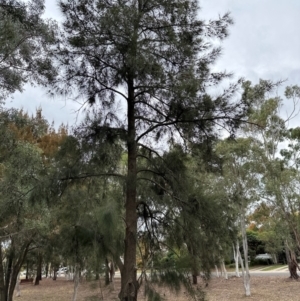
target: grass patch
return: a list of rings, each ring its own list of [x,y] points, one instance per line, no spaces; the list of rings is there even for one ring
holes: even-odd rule
[[[277,265],[273,265],[263,268],[262,271],[269,271],[280,268],[284,268],[285,266],[281,264]]]

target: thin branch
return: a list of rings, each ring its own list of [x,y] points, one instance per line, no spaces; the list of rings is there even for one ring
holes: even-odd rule
[[[111,177],[109,176],[116,177],[124,178],[124,176],[120,174],[112,173],[105,173],[101,174],[88,174],[76,176],[71,176],[58,179],[61,181],[71,180],[82,179],[93,177],[97,177],[106,176]]]

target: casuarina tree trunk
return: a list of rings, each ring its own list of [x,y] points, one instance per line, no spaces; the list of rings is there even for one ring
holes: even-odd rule
[[[53,269],[53,280],[56,280],[57,278],[57,269],[55,266]]]
[[[41,275],[42,277],[41,273],[42,275],[41,271],[42,273],[42,258],[40,253],[38,254],[37,271],[35,280],[34,285],[39,285],[39,281],[42,279]]]
[[[77,293],[79,285],[80,275],[80,268],[78,264],[76,264],[75,269],[74,284],[74,288],[72,301],[76,301],[77,297]]]
[[[128,156],[127,185],[126,189],[125,218],[125,227],[126,225],[125,240],[124,265],[121,271],[121,290],[119,294],[120,301],[136,301],[137,299],[138,285],[136,273],[136,250],[137,224],[136,201],[137,172],[136,163],[136,154],[135,127],[134,104],[134,95],[133,80],[128,79],[128,138],[127,142]]]
[[[105,284],[106,286],[109,285],[110,281],[109,280],[109,268],[110,270],[109,266],[109,262],[107,258],[105,260]]]

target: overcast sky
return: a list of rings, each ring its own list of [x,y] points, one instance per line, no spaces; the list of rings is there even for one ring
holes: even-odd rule
[[[238,77],[243,77],[257,83],[260,78],[264,79],[279,80],[288,79],[284,85],[300,85],[300,0],[200,0],[201,9],[200,16],[203,20],[213,19],[229,11],[234,20],[234,24],[230,29],[230,36],[222,43],[223,53],[214,67],[219,70],[226,70],[232,72]],[[13,100],[7,100],[6,106],[22,107],[30,113],[34,113],[36,108],[41,106],[45,117],[50,121],[55,121],[56,126],[63,122],[72,125],[76,122],[78,105],[70,100],[50,99],[46,94],[45,90],[38,88],[27,87],[25,92],[15,94]],[[55,0],[46,0],[46,11],[45,15],[47,18],[62,19]],[[278,93],[282,94],[283,88]],[[288,103],[285,108],[288,109]],[[298,127],[300,122],[299,116]]]

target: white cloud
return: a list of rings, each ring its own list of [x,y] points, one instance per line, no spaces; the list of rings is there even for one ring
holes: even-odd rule
[[[233,72],[237,75],[256,81],[260,78],[269,79],[274,79],[276,75],[278,80],[288,78],[290,83],[298,78],[296,74],[298,70],[300,76],[300,41],[299,37],[300,20],[299,16],[300,12],[300,1],[296,0],[283,1],[275,0],[221,0],[202,0],[201,3],[202,8],[201,17],[206,18],[214,18],[227,12],[230,11],[235,23],[230,30],[230,36],[223,44],[223,54],[217,65],[220,69],[226,69]]]

